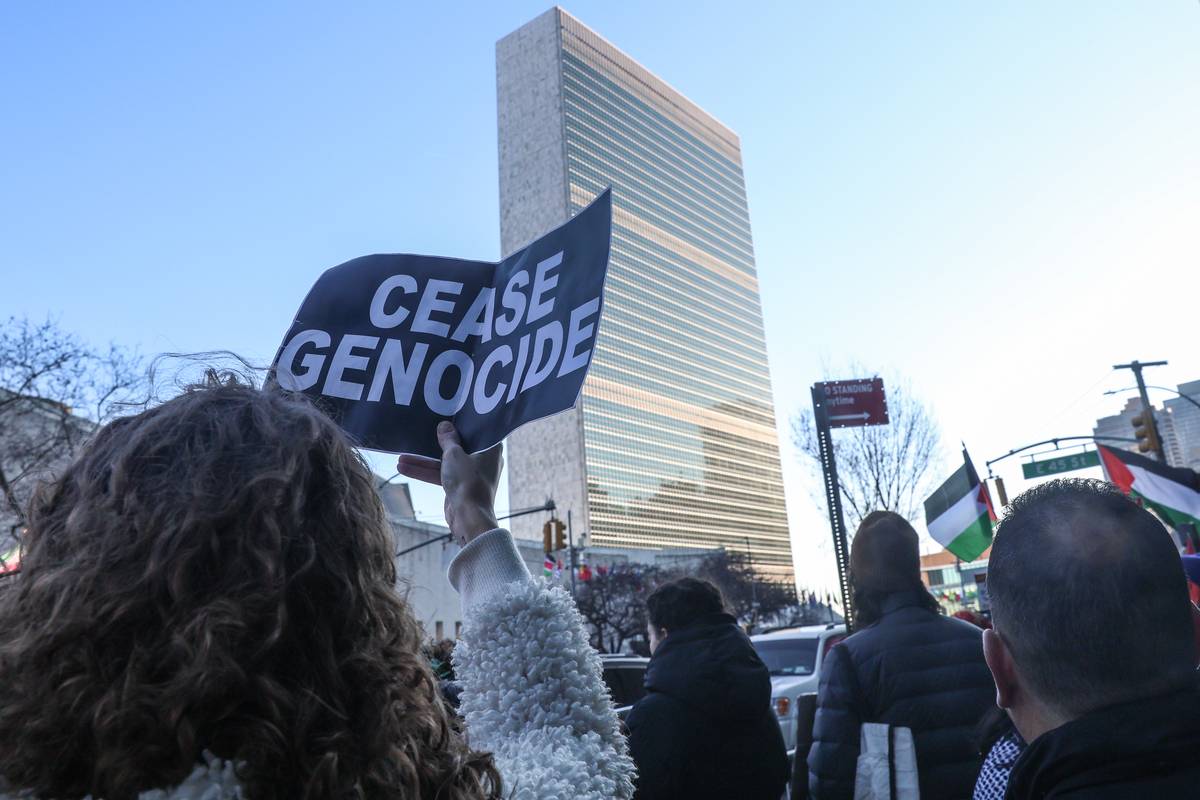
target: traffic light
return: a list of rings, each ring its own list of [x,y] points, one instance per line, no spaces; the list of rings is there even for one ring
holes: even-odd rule
[[[566,525],[562,520],[556,519],[552,519],[543,524],[543,534],[544,552],[548,553],[562,550],[567,547],[565,531],[566,531]]]
[[[1147,452],[1160,453],[1161,449],[1157,434],[1152,411],[1147,409],[1132,419],[1132,423],[1139,451],[1143,453]]]
[[[1006,507],[1008,504],[1008,499],[1004,483],[1001,477],[994,478],[995,482],[998,498],[1002,507]]]

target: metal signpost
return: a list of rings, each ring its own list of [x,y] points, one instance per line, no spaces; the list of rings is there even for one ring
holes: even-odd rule
[[[842,605],[847,631],[852,631],[853,617],[852,599],[848,578],[848,545],[831,430],[835,428],[888,424],[886,399],[882,379],[875,378],[862,380],[819,382],[812,386],[812,398],[819,454],[823,473],[827,506],[829,510]]]

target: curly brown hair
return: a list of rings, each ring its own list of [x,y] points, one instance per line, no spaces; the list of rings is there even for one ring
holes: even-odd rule
[[[490,755],[472,751],[455,731],[421,647],[421,629],[398,591],[389,529],[368,468],[337,427],[302,397],[212,380],[148,411],[109,423],[56,481],[42,488],[31,505],[21,570],[0,595],[0,783],[44,797],[124,799],[150,789],[178,785],[208,753],[233,761],[249,798],[484,798],[500,796],[500,779]]]

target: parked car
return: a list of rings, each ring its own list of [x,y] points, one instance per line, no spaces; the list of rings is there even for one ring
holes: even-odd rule
[[[601,654],[602,677],[608,687],[619,718],[624,720],[634,704],[645,695],[644,677],[650,658],[632,655],[619,655]]]
[[[769,670],[772,684],[772,707],[780,724],[786,747],[791,752],[796,746],[798,697],[807,694],[816,694],[818,687],[820,670],[828,650],[847,636],[844,624],[830,624],[788,628],[752,636],[751,641],[757,653]]]

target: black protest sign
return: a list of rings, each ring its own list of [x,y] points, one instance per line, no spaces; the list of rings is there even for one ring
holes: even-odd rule
[[[441,419],[453,420],[469,453],[493,446],[522,424],[571,408],[578,398],[591,358],[600,320],[611,235],[611,195],[607,190],[569,222],[498,263],[409,255],[370,255],[352,260],[324,272],[307,295],[275,359],[275,375],[280,387],[312,396],[358,444],[369,449],[439,457],[434,428]]]

